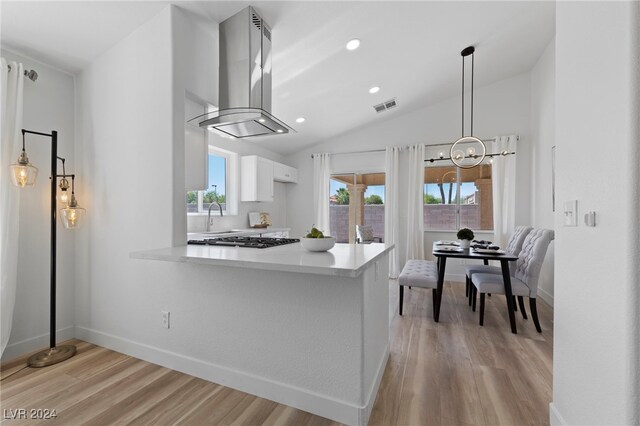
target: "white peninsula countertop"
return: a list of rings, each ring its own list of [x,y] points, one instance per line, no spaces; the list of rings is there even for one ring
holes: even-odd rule
[[[336,276],[351,277],[358,277],[372,263],[394,248],[394,246],[377,243],[365,244],[337,244],[330,250],[326,252],[310,252],[303,248],[299,242],[287,245],[260,249],[241,247],[229,247],[194,245],[190,245],[134,252],[130,254],[130,258],[235,267]]]

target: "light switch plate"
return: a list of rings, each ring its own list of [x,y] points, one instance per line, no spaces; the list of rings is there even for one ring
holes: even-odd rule
[[[566,201],[564,203],[563,215],[564,213],[564,226],[569,227],[573,226],[577,226],[577,200],[572,200]]]

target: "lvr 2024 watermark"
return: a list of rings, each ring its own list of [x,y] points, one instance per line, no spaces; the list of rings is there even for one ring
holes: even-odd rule
[[[42,420],[55,419],[57,416],[56,410],[46,409],[30,409],[19,408],[15,409],[3,409],[3,419],[6,420],[31,419],[37,419]]]

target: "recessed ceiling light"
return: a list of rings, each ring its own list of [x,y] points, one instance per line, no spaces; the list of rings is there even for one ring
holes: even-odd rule
[[[278,134],[279,133],[283,133],[283,130],[281,129],[277,129]]]
[[[371,88],[370,87],[369,92],[370,94],[374,94],[378,92],[380,89],[380,87],[376,86],[375,86]]]
[[[304,117],[300,117],[296,119],[296,122],[298,123],[302,123],[306,120],[305,119]]]
[[[265,119],[261,118],[258,120],[260,123],[264,123],[265,121]]]
[[[358,39],[352,39],[347,43],[346,48],[349,50],[353,50],[357,49],[360,45],[360,40]]]

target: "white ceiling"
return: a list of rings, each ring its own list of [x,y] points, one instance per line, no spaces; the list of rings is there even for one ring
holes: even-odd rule
[[[555,33],[555,3],[532,1],[493,2],[371,1],[342,2],[312,1],[273,2],[269,1],[218,1],[194,2],[172,1],[182,7],[219,23],[251,3],[273,29],[273,114],[296,129],[298,133],[253,139],[270,150],[285,154],[373,122],[387,119],[460,94],[460,50],[469,45],[475,45],[476,86],[486,85],[530,70]],[[161,10],[168,2],[88,2],[1,2],[1,45],[70,72],[75,73]],[[378,115],[372,105],[397,97],[398,108]],[[362,40],[361,48],[347,52],[344,44],[353,37]],[[381,90],[373,96],[367,92],[371,86],[380,86]],[[295,119],[301,116],[307,119],[299,125]]]

